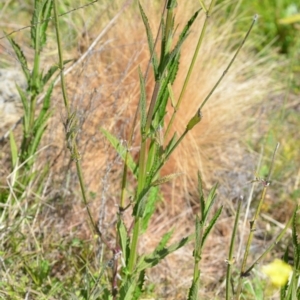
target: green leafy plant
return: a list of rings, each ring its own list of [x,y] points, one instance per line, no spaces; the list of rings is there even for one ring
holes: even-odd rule
[[[199,212],[195,217],[195,233],[182,237],[179,241],[170,243],[173,233],[173,229],[164,233],[153,251],[146,253],[139,253],[140,236],[147,234],[160,197],[159,187],[183,174],[173,173],[162,176],[161,170],[187,134],[203,119],[202,110],[232,65],[254,26],[257,16],[253,20],[250,27],[221,76],[185,125],[182,133],[176,132],[170,137],[176,117],[186,90],[212,14],[216,1],[212,0],[209,5],[200,0],[200,8],[192,15],[179,34],[175,19],[175,10],[178,3],[174,0],[166,0],[157,34],[153,35],[147,15],[139,2],[139,8],[147,36],[149,51],[149,63],[144,73],[139,67],[138,72],[140,88],[140,97],[126,146],[116,137],[104,128],[99,129],[116,151],[124,163],[115,234],[115,245],[108,241],[93,218],[87,198],[95,198],[95,194],[87,192],[82,172],[81,157],[78,145],[79,119],[77,111],[71,108],[63,70],[66,62],[63,57],[58,1],[36,0],[32,21],[31,37],[35,55],[32,72],[28,70],[27,61],[21,49],[9,35],[8,38],[22,66],[23,72],[27,80],[28,88],[25,92],[18,88],[22,101],[24,113],[23,126],[23,137],[20,149],[12,132],[10,135],[11,167],[15,171],[12,186],[19,197],[28,183],[36,179],[37,183],[34,192],[37,196],[41,194],[48,168],[39,173],[31,171],[50,115],[50,102],[54,81],[50,80],[56,72],[60,73],[61,86],[66,113],[64,124],[66,144],[76,168],[83,200],[93,232],[101,241],[109,253],[105,253],[105,263],[92,265],[89,261],[91,254],[91,242],[84,243],[81,239],[72,238],[69,245],[65,244],[53,245],[61,251],[54,261],[39,254],[30,259],[18,254],[22,253],[21,244],[25,238],[22,234],[18,235],[20,223],[28,225],[30,216],[25,215],[10,231],[11,237],[5,246],[9,245],[18,261],[20,276],[11,276],[8,281],[0,280],[0,294],[14,298],[16,294],[28,297],[28,292],[25,296],[26,285],[31,281],[41,299],[47,299],[52,296],[58,299],[139,299],[153,291],[153,286],[146,286],[146,271],[161,263],[163,259],[189,243],[194,242],[194,270],[191,286],[188,292],[188,299],[199,299],[202,252],[206,242],[222,212],[223,206],[213,210],[216,198],[217,184],[213,186],[205,198],[200,172],[198,176]],[[297,299],[299,293],[298,289],[300,252],[297,231],[298,225],[297,211],[274,241],[253,264],[247,267],[250,246],[252,241],[257,219],[268,188],[273,167],[276,148],[267,179],[257,178],[253,180],[263,184],[263,191],[254,217],[250,222],[250,231],[242,264],[238,277],[238,291],[231,290],[235,265],[234,248],[242,201],[239,201],[234,225],[232,229],[232,238],[227,262],[226,289],[226,299],[230,299],[234,293],[237,300],[248,295],[259,297],[263,294],[264,285],[255,278],[253,286],[258,286],[259,290],[251,291],[252,283],[246,282],[247,286],[243,289],[244,278],[253,270],[255,266],[278,242],[291,224],[293,229],[293,241],[295,261],[292,278],[281,290],[281,299]],[[205,14],[205,18],[187,75],[177,100],[173,92],[173,86],[180,67],[181,52],[199,14]],[[58,64],[51,67],[45,76],[40,67],[40,53],[46,41],[46,33],[52,8],[59,56]],[[75,271],[73,275],[61,283],[51,277],[51,271],[63,255],[67,256]],[[139,125],[140,147],[137,159],[131,155],[130,149],[133,144],[134,129]],[[155,83],[150,98],[146,88],[151,67]],[[132,214],[132,222],[129,227],[123,218],[125,210],[130,210]],[[41,249],[42,238],[32,234],[36,249]],[[131,183],[135,190],[133,197],[127,200],[127,188]],[[46,88],[41,110],[38,112],[37,100]],[[174,108],[167,120],[167,107]],[[1,194],[1,198],[12,197],[12,193]],[[20,162],[25,170],[18,173]],[[4,262],[12,263],[13,259],[7,257]],[[5,263],[1,267],[6,272]]]
[[[195,247],[193,255],[194,255],[194,268],[193,279],[191,287],[190,287],[188,299],[190,300],[194,300],[198,299],[198,294],[200,283],[200,263],[202,254],[202,250],[206,239],[209,235],[213,227],[217,221],[221,214],[223,207],[222,205],[215,213],[208,223],[208,217],[211,210],[214,204],[216,198],[216,194],[217,184],[212,188],[206,200],[204,199],[204,195],[202,185],[202,181],[199,172],[198,174],[198,186],[200,207],[200,216],[196,214],[195,227]]]
[[[21,195],[25,187],[31,182],[38,179],[35,173],[31,171],[33,165],[36,160],[36,156],[38,152],[40,143],[46,129],[48,120],[51,115],[50,106],[50,101],[53,89],[54,79],[50,80],[58,69],[58,66],[54,65],[45,74],[41,66],[41,56],[43,48],[46,44],[47,36],[46,34],[52,10],[52,0],[46,0],[42,1],[35,1],[31,24],[31,45],[34,50],[34,59],[32,69],[28,68],[28,61],[20,45],[9,35],[6,36],[21,66],[27,85],[27,89],[23,90],[17,85],[17,89],[20,96],[23,108],[23,136],[20,148],[16,143],[14,135],[11,130],[10,134],[11,160],[12,171],[14,171],[14,181],[11,186],[15,188],[16,196]],[[39,98],[43,101],[40,109],[37,104]]]

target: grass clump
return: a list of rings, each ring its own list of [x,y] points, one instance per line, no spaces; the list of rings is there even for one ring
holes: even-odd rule
[[[179,117],[179,111],[184,109],[182,101],[191,84],[191,77],[199,51],[204,46],[205,36],[215,5],[214,0],[207,4],[202,1],[180,31],[176,24],[175,13],[178,3],[173,0],[165,1],[156,36],[153,32],[143,4],[138,5],[146,32],[149,57],[145,64],[138,68],[139,88],[139,98],[126,143],[102,126],[100,131],[116,151],[118,161],[124,162],[114,224],[111,231],[105,231],[103,224],[103,214],[107,208],[103,204],[97,222],[89,201],[98,196],[89,190],[85,181],[82,164],[83,156],[80,152],[81,124],[80,112],[69,99],[62,40],[59,18],[58,1],[36,1],[33,16],[32,37],[35,55],[32,71],[28,71],[26,59],[13,39],[8,37],[22,66],[29,87],[28,96],[19,90],[24,109],[23,128],[23,138],[19,147],[12,133],[10,139],[13,182],[3,198],[2,219],[6,224],[2,229],[4,239],[1,248],[3,280],[0,284],[0,292],[6,297],[48,299],[141,299],[154,293],[153,286],[146,281],[151,269],[163,264],[165,258],[181,250],[193,241],[193,258],[189,257],[194,270],[189,289],[185,289],[184,298],[198,299],[201,292],[201,262],[204,256],[204,247],[213,234],[224,207],[214,209],[217,187],[216,183],[205,197],[201,176],[198,172],[198,209],[195,219],[195,233],[181,235],[179,240],[173,241],[174,230],[169,229],[161,234],[152,250],[142,251],[139,246],[151,229],[160,198],[160,188],[183,175],[180,171],[163,174],[163,168],[189,134],[201,125],[205,117],[203,111],[235,61],[257,18],[254,18],[248,31],[241,40],[234,53],[227,61],[227,66],[214,83],[204,99],[192,111],[186,110],[187,118],[181,131],[174,126]],[[47,241],[47,224],[42,222],[47,210],[40,215],[41,204],[36,202],[26,202],[30,188],[30,194],[42,202],[48,189],[48,169],[39,173],[39,180],[35,180],[37,164],[36,155],[49,118],[50,100],[54,84],[53,80],[44,97],[42,108],[38,113],[37,100],[43,88],[57,70],[59,72],[65,116],[63,122],[65,143],[69,151],[69,168],[75,165],[84,207],[90,226],[89,240],[79,239],[71,229],[72,235],[55,243]],[[238,206],[229,256],[227,260],[228,267],[226,288],[223,292],[229,300],[231,291],[238,300],[244,298],[243,279],[261,258],[267,255],[287,230],[289,225],[293,224],[292,235],[295,262],[292,280],[281,289],[281,299],[287,299],[292,295],[297,297],[298,289],[297,285],[300,253],[296,229],[297,211],[267,250],[246,270],[246,265],[257,219],[270,182],[273,158],[267,180],[257,179],[263,186],[262,195],[250,227],[249,237],[241,269],[233,275],[238,287],[231,290],[231,269],[234,265],[234,239],[237,231],[241,202]],[[44,42],[51,10],[57,39],[58,61],[45,76],[39,70],[41,46]],[[204,22],[198,40],[177,98],[175,88],[176,78],[181,69],[181,60],[186,43],[195,30],[195,23],[200,14],[204,14]],[[135,143],[139,143],[137,156],[131,153]],[[9,267],[16,264],[15,273],[9,275]],[[139,130],[139,140],[133,140],[137,126]],[[32,239],[26,248],[22,248],[29,235]],[[17,173],[19,159],[23,163],[21,171]],[[65,195],[60,195],[53,199],[66,199]],[[65,262],[72,266],[64,270]],[[14,227],[10,227],[13,220],[17,221]],[[181,272],[177,266],[172,272]],[[27,207],[19,206],[25,202]],[[60,214],[66,218],[66,212]],[[62,216],[55,216],[58,221]],[[40,228],[36,233],[33,228]],[[153,84],[149,85],[149,77]]]

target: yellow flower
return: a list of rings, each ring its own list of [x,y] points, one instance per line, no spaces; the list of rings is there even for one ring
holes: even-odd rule
[[[276,258],[273,262],[267,265],[262,267],[262,272],[269,277],[273,285],[277,287],[281,287],[285,285],[287,282],[292,271],[292,267],[283,261]]]

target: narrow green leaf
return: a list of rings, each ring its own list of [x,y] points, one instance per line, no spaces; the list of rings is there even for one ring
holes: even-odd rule
[[[138,68],[140,83],[140,101],[141,119],[141,133],[142,137],[145,132],[145,128],[147,115],[146,108],[146,94],[145,83],[140,67]]]
[[[159,170],[159,167],[161,167],[161,161],[160,146],[156,141],[152,141],[152,145],[151,145],[147,160],[147,169],[146,186],[150,186],[152,182],[155,178]]]
[[[123,279],[122,285],[120,291],[120,298],[118,299],[131,300],[132,300],[135,289],[137,284],[137,280],[134,276],[130,276]]]
[[[31,24],[31,40],[33,48],[35,48],[36,44],[38,30],[39,22],[39,17],[43,3],[40,1],[35,0],[34,3],[34,10],[32,15]]]
[[[128,239],[127,232],[126,228],[122,220],[120,219],[117,224],[117,227],[120,238],[120,243],[122,252],[124,257],[126,258],[127,244]]]
[[[205,241],[209,234],[211,230],[215,224],[222,212],[223,206],[221,206],[214,215],[208,226],[206,227],[203,237],[202,244],[202,248],[204,245]]]
[[[31,145],[30,146],[29,155],[31,156],[35,154],[37,150],[40,143],[42,137],[44,133],[46,128],[47,122],[51,115],[51,112],[47,112],[49,113],[45,114],[42,120],[39,120],[39,126],[34,126],[35,128],[34,137]]]
[[[55,65],[51,66],[47,73],[45,75],[42,79],[43,86],[44,85],[45,85],[56,71],[60,68],[59,67],[58,65]],[[68,60],[64,60],[63,64],[65,65],[70,62],[73,61],[74,61],[74,59],[70,59]]]
[[[122,145],[118,139],[103,128],[100,128],[101,131],[107,139],[115,149],[122,159],[125,160],[126,151],[128,151],[126,147]],[[128,158],[127,165],[128,167],[137,178],[138,171],[138,168],[133,159],[131,155],[128,152]]]
[[[50,107],[50,101],[54,85],[54,82],[52,82],[50,86],[48,88],[45,96],[44,96],[42,109],[41,110],[36,120],[35,119],[34,130],[37,131],[40,126],[44,126],[43,125],[47,120],[49,118],[49,114],[45,120],[46,113],[47,114]]]
[[[170,152],[173,148],[177,141],[177,133],[175,132],[172,138],[166,147],[165,152],[165,156],[168,156]]]
[[[205,204],[204,195],[203,191],[202,180],[200,172],[198,172],[198,185],[199,199],[200,205],[201,219],[204,220],[205,218]]]
[[[14,136],[13,131],[11,131],[9,132],[10,142],[11,157],[12,163],[12,169],[14,169],[16,165],[18,157],[18,151],[17,144],[16,144]]]
[[[179,69],[180,53],[178,53],[173,59],[173,60],[168,68],[168,73],[170,73],[169,78],[169,83],[173,84],[177,76],[178,71]]]
[[[16,84],[16,87],[20,96],[22,102],[24,113],[23,122],[24,126],[24,130],[26,133],[29,132],[29,117],[30,113],[29,108],[29,104],[28,106],[29,101],[26,96],[23,90]]]
[[[161,30],[162,34],[161,39],[161,46],[160,61],[160,65],[164,62],[166,54],[166,49],[167,47],[166,42],[167,44],[167,39],[168,37],[166,35],[166,26],[163,19],[161,21]]]
[[[191,27],[198,15],[201,9],[195,12],[195,13],[190,19],[185,26],[181,33],[179,37],[179,39],[173,50],[171,52],[164,60],[162,64],[160,64],[159,69],[159,73],[162,74],[163,74],[166,68],[176,55],[178,55],[180,50],[183,43],[187,37],[189,32],[190,27]]]
[[[142,221],[141,228],[141,234],[142,234],[147,230],[149,222],[156,208],[156,204],[158,200],[159,190],[156,186],[155,188],[150,189],[148,197],[148,203],[145,209],[144,216],[141,221]]]
[[[195,226],[195,245],[194,254],[195,258],[195,262],[198,263],[200,260],[201,259],[200,256],[202,244],[201,238],[201,231],[204,225],[201,221],[198,215],[196,215]]]
[[[13,49],[20,63],[24,74],[28,85],[29,85],[30,79],[30,72],[28,68],[27,61],[27,60],[20,46],[14,41],[12,37],[8,36],[7,37],[7,38]],[[6,35],[7,35],[5,32],[3,33]]]
[[[172,63],[168,66],[168,70],[167,75],[162,79],[161,80],[161,86],[158,95],[154,110],[154,114],[153,119],[156,120],[152,123],[155,128],[158,126],[164,127],[164,121],[167,111],[167,107],[169,96],[169,92],[168,85],[173,83],[175,79],[177,73],[178,67],[179,55],[173,59]]]
[[[148,198],[148,192],[150,191],[150,187],[149,186],[143,190],[138,197],[139,197],[136,204],[135,205],[133,211],[133,215],[137,217],[142,218],[144,217],[145,209],[146,211],[146,206]]]
[[[168,0],[167,7],[168,11],[169,9],[173,9],[177,7],[177,1],[175,0]]]
[[[157,68],[157,59],[155,53],[153,36],[149,23],[148,19],[139,1],[139,7],[141,15],[146,31],[148,41],[148,45],[150,53],[150,56],[154,58],[152,60],[155,76],[156,78]]]
[[[145,13],[139,1],[139,7],[141,16],[145,27],[147,36],[149,49],[150,50],[150,54],[151,56],[154,50],[154,43],[153,36],[149,23],[148,18]]]
[[[40,25],[40,31],[41,47],[43,47],[45,45],[46,41],[46,33],[49,21],[50,21],[52,6],[53,8],[53,1],[51,0],[44,0],[43,6],[42,9],[41,21],[42,23]]]
[[[155,252],[158,252],[164,249],[172,236],[174,232],[173,228],[172,230],[164,234],[161,240],[158,245],[155,249]]]
[[[194,239],[194,234],[191,235],[182,239],[178,242],[173,244],[170,246],[166,248],[166,247],[160,250],[161,251],[154,252],[148,255],[141,257],[138,263],[137,268],[137,272],[139,272],[145,269],[153,267],[158,264],[161,260],[170,254],[181,248]]]
[[[205,205],[204,218],[206,219],[208,216],[208,214],[211,209],[216,198],[216,192],[218,185],[218,183],[216,183],[211,189],[208,196],[206,202],[205,200]]]
[[[145,271],[141,271],[143,272],[140,272],[139,277],[137,281],[136,287],[134,292],[132,300],[136,300],[140,299],[140,297],[144,289],[145,277]]]
[[[200,274],[192,284],[190,289],[189,290],[188,300],[196,300],[198,299],[198,295],[200,279]]]

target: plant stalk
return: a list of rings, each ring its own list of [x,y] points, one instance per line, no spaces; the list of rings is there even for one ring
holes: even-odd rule
[[[226,283],[226,300],[229,300],[230,298],[230,294],[231,272],[232,266],[234,263],[235,259],[233,255],[234,251],[234,247],[237,230],[238,226],[238,222],[240,217],[240,212],[242,201],[242,199],[239,199],[238,204],[237,211],[236,213],[234,226],[233,228],[231,240],[229,254],[227,261],[228,266],[227,264]]]
[[[250,248],[256,227],[256,222],[259,215],[268,188],[270,184],[270,180],[275,160],[275,156],[279,147],[279,143],[278,142],[273,153],[272,159],[268,176],[267,180],[264,183],[263,182],[264,186],[261,197],[254,216],[252,220],[250,222],[250,231],[247,242],[245,252],[243,258],[238,285],[236,296],[236,300],[239,300],[241,292],[242,292],[242,278],[248,275],[248,269],[246,272],[246,266]]]

